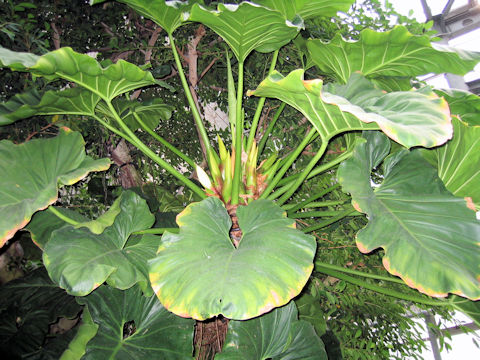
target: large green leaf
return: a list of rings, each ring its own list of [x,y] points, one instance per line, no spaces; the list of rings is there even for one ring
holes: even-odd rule
[[[189,11],[193,3],[203,3],[203,1],[198,0],[194,1],[162,0],[116,0],[122,3],[126,4],[142,15],[152,20],[159,25],[169,33],[171,34],[184,23],[183,14],[184,13]],[[97,2],[91,0],[92,4]]]
[[[477,126],[480,125],[480,98],[478,95],[471,93],[467,91],[452,89],[446,90],[436,90],[437,94],[445,98],[449,105],[451,113],[460,116],[461,120],[471,125]]]
[[[480,206],[480,169],[478,165],[480,164],[480,126],[470,126],[455,117],[452,120],[454,128],[454,134],[452,139],[443,146],[430,150],[424,150],[422,153],[424,157],[438,169],[438,174],[449,191],[456,196],[472,199],[478,209]]]
[[[349,8],[355,0],[339,0],[335,1],[327,0],[255,0],[254,2],[269,8],[279,11],[288,19],[293,19],[297,15],[301,16],[304,19],[321,16],[327,16],[325,17],[335,16],[338,11],[347,12]]]
[[[20,57],[21,64],[23,64],[23,68],[19,67],[16,63],[12,63],[10,59],[12,55],[10,50],[0,48],[0,67],[7,66],[15,70],[28,71],[37,76],[44,76],[48,78],[61,78],[75,83],[99,96],[106,101],[110,101],[117,96],[132,90],[146,86],[155,84],[156,82],[152,75],[148,72],[141,69],[137,66],[122,60],[103,68],[95,59],[87,55],[78,53],[68,47],[66,47],[48,53],[38,58],[33,66],[30,58],[24,59]]]
[[[277,11],[272,10],[265,7],[248,2],[243,2],[239,5],[230,5],[218,4],[218,10],[216,11],[207,9],[197,4],[192,7],[189,20],[200,22],[208,26],[226,41],[240,62],[244,61],[251,51],[256,50],[262,52],[270,52],[278,49],[293,39],[304,24],[286,21],[283,15]]]
[[[48,91],[42,95],[35,91],[31,91],[26,93],[17,95],[8,101],[0,105],[0,126],[9,124],[15,121],[37,115],[54,115],[59,114],[82,115],[94,115],[96,106],[101,98],[94,93],[81,88],[73,88],[60,91]]]
[[[427,88],[417,91],[385,93],[376,87],[368,80],[359,74],[353,74],[346,85],[331,84],[324,86],[322,80],[303,80],[304,70],[296,70],[284,77],[276,71],[261,83],[255,91],[248,91],[249,95],[272,97],[279,99],[294,107],[306,116],[320,134],[322,140],[327,141],[334,136],[340,133],[353,130],[365,130],[381,128],[389,137],[407,147],[418,146],[430,147],[442,144],[450,138],[452,133],[452,128],[447,104],[443,99],[439,98]]]
[[[457,50],[433,43],[428,35],[411,35],[404,26],[397,26],[392,30],[384,32],[378,32],[368,29],[363,30],[358,41],[345,40],[339,33],[328,43],[318,40],[309,40],[307,45],[313,60],[321,72],[329,74],[345,84],[352,74],[357,71],[368,77],[376,77],[387,76],[391,77],[406,76],[412,77],[429,73],[441,73],[448,72],[463,75],[472,70],[480,59],[480,53],[475,53]]]
[[[375,133],[366,135],[371,141],[358,144],[351,158],[341,164],[338,171],[338,177],[344,191],[351,193],[355,207],[368,215],[369,224],[357,234],[357,246],[364,254],[381,247],[386,251],[382,263],[391,274],[400,276],[408,285],[431,296],[442,297],[452,293],[473,299],[480,299],[480,223],[475,216],[475,212],[468,208],[465,200],[455,197],[446,190],[435,169],[430,166],[418,151],[410,152],[404,149],[387,157],[383,163],[383,182],[372,189],[370,173],[383,159],[388,150],[387,138],[379,139],[380,134]]]
[[[32,272],[23,278],[12,281],[0,288],[0,350],[2,354],[2,358],[9,359],[23,358],[28,354],[38,353],[42,352],[48,338],[53,339],[52,335],[48,336],[50,324],[55,323],[59,317],[75,318],[80,311],[80,307],[76,302],[74,297],[70,296],[51,282],[44,268],[40,268]]]
[[[58,188],[63,185],[71,185],[82,179],[91,171],[99,171],[108,169],[110,163],[108,159],[95,160],[85,154],[83,137],[78,133],[65,128],[60,130],[59,135],[53,138],[45,139],[37,139],[18,145],[6,140],[0,141],[0,171],[2,178],[0,185],[0,247],[17,232],[16,231],[24,227],[30,220],[33,213],[48,206],[56,201]]]
[[[312,270],[312,262],[316,245],[313,237],[306,235],[295,229],[294,221],[287,218],[282,209],[270,201],[264,200],[253,201],[249,206],[240,206],[237,210],[238,221],[243,234],[239,247],[235,248],[229,236],[231,220],[223,204],[216,198],[209,198],[200,202],[191,204],[177,217],[177,222],[180,227],[180,234],[164,233],[156,258],[149,262],[151,283],[154,290],[164,306],[177,315],[203,320],[221,314],[228,318],[241,320],[255,317],[284,304],[299,293],[305,284]]]
[[[295,304],[292,300],[290,304],[257,318],[245,321],[229,321],[229,328],[222,352],[215,356],[215,360],[230,359],[239,359],[262,360],[266,359],[281,360],[292,360],[296,359],[309,360],[319,360],[327,358],[323,343],[316,334],[313,326],[306,322],[298,319]]]
[[[154,223],[154,216],[150,213],[146,202],[133,192],[126,192],[121,195],[119,206],[120,212],[116,216],[112,225],[106,228],[100,235],[96,235],[86,228],[63,227],[53,232],[44,249],[43,260],[51,278],[71,294],[81,296],[88,294],[104,282],[121,289],[129,288],[138,282],[144,291],[151,293],[148,281],[148,274],[146,261],[154,256],[160,238],[152,235],[136,236],[130,236],[133,232],[149,228]]]
[[[102,286],[86,297],[77,300],[87,306],[93,320],[99,327],[96,336],[87,343],[85,355],[81,359],[88,360],[108,359],[123,360],[133,360],[160,359],[164,360],[183,359],[192,359],[194,321],[190,319],[184,319],[176,316],[169,312],[163,307],[155,296],[147,297],[143,296],[141,291],[136,287],[123,291],[106,286]],[[127,327],[134,328],[133,334],[124,333]]]

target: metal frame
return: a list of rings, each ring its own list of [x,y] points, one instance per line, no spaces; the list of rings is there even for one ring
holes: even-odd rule
[[[428,0],[420,0],[426,17],[428,21],[433,20],[434,24],[433,28],[438,31],[443,43],[448,43],[449,40],[465,34],[480,27],[480,5],[478,0],[469,0],[467,5],[462,6],[456,9],[452,10],[455,0],[448,0],[441,13],[437,15],[432,15],[431,9],[428,5]],[[466,84],[464,78],[460,76],[451,74],[446,74],[446,78],[451,88],[467,90],[477,93],[480,91],[477,83],[473,84]]]

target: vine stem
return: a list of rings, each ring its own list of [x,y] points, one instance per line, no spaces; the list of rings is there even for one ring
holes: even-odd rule
[[[51,212],[59,218],[65,222],[71,225],[76,226],[80,224],[79,222],[74,220],[67,216],[63,214],[53,206],[49,206],[48,209]]]
[[[322,273],[367,289],[389,296],[404,300],[427,305],[434,306],[448,306],[452,305],[447,301],[426,299],[416,296],[405,294],[398,291],[382,287],[378,285],[369,283],[360,279],[347,275],[342,272],[334,270],[328,267],[323,266],[320,264],[315,263],[315,270]]]
[[[156,133],[147,126],[146,125],[136,113],[132,113],[138,123],[141,125],[143,130],[144,130],[154,138],[170,150],[175,154],[185,161],[192,167],[195,169],[196,165],[194,161],[175,147],[175,146],[172,145],[162,137]]]
[[[151,159],[170,173],[183,183],[203,199],[207,197],[206,196],[203,190],[182,174],[166,161],[162,159],[139,139],[128,127],[119,116],[111,102],[107,101],[108,106],[110,111],[119,125],[129,138],[125,139],[130,142]]]
[[[256,135],[257,127],[266,98],[262,97],[258,102],[257,107],[252,123],[247,143],[246,151],[247,155],[249,153]],[[274,51],[273,56],[269,70],[269,75],[274,71],[278,57],[279,51],[278,49]]]
[[[243,61],[238,61],[238,75],[237,90],[236,113],[235,136],[235,156],[234,175],[232,183],[232,189],[231,204],[234,205],[238,204],[239,200],[240,181],[242,173],[241,168],[242,145],[243,123],[242,109],[243,89],[243,77],[244,65]]]

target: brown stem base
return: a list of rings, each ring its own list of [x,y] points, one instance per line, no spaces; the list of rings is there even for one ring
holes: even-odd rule
[[[195,353],[195,359],[200,360],[213,360],[217,353],[221,352],[226,336],[228,329],[228,324],[229,320],[221,316],[203,321],[197,321],[195,327],[194,345]]]

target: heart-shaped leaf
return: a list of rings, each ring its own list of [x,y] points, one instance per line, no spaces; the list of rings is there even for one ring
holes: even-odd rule
[[[245,58],[254,50],[261,52],[270,52],[278,49],[293,39],[297,34],[303,25],[303,23],[294,23],[285,20],[284,16],[278,12],[256,4],[244,1],[238,5],[226,5],[219,3],[217,11],[207,9],[197,4],[192,7],[189,20],[200,22],[209,27],[224,39],[228,44],[240,62],[244,62]]]
[[[237,209],[238,222],[243,234],[237,249],[228,235],[232,224],[227,211],[219,199],[209,198],[200,202],[191,204],[177,217],[177,222],[180,227],[180,234],[165,233],[156,257],[149,262],[150,278],[153,288],[163,305],[169,310],[178,315],[202,320],[221,314],[228,318],[241,320],[255,317],[284,304],[299,293],[310,276],[316,244],[314,238],[295,229],[294,221],[287,218],[282,209],[269,200],[258,200]]]
[[[480,222],[476,219],[475,212],[468,208],[464,199],[454,197],[444,186],[437,173],[423,158],[418,151],[410,152],[404,149],[387,157],[383,166],[383,182],[372,190],[370,173],[382,160],[388,148],[388,140],[377,139],[382,134],[374,133],[365,135],[373,141],[360,143],[356,146],[352,157],[341,164],[338,171],[338,177],[344,191],[351,193],[355,207],[368,215],[369,224],[357,234],[357,246],[364,254],[381,247],[385,250],[383,261],[385,267],[391,274],[399,276],[410,286],[430,296],[443,297],[451,293],[474,299],[480,299],[480,230]]]
[[[312,325],[305,321],[298,320],[295,304],[292,300],[290,304],[257,318],[245,321],[229,321],[229,328],[222,352],[215,356],[215,360],[229,359],[255,359],[262,360],[269,359],[278,360],[282,359],[322,360],[327,358],[323,342],[316,334]]]
[[[0,66],[8,66],[13,70],[28,71],[37,76],[43,76],[50,79],[59,78],[73,82],[95,94],[108,102],[120,94],[146,86],[155,84],[156,82],[152,75],[148,72],[141,69],[137,66],[122,60],[103,68],[95,59],[87,55],[78,53],[74,51],[69,47],[65,47],[48,53],[40,57],[38,57],[36,63],[32,65],[31,59],[22,57],[18,54],[20,60],[23,68],[19,67],[16,63],[12,63],[11,57],[15,55],[9,50],[0,47]]]
[[[121,289],[126,289],[139,282],[144,291],[151,293],[148,282],[147,259],[154,257],[160,238],[152,235],[137,236],[129,237],[133,232],[149,228],[154,223],[154,217],[149,211],[146,201],[141,198],[133,192],[126,192],[121,195],[119,206],[120,210],[112,225],[106,228],[100,235],[96,235],[86,228],[63,227],[53,232],[44,249],[43,260],[51,278],[70,293],[74,295],[81,296],[88,294],[104,282]]]
[[[314,17],[324,16],[327,17],[335,16],[338,11],[347,12],[349,8],[354,2],[354,0],[340,0],[333,2],[329,0],[256,0],[255,2],[266,7],[279,11],[288,19],[293,19],[297,15],[301,16],[304,20]]]
[[[57,200],[57,193],[60,186],[73,184],[84,178],[90,171],[100,171],[108,169],[111,162],[107,159],[95,160],[85,154],[83,137],[78,133],[64,127],[56,137],[47,139],[35,139],[19,145],[6,140],[0,141],[0,171],[2,178],[0,185],[0,247],[17,232],[27,224],[34,212],[45,208]]]
[[[381,128],[384,133],[394,140],[407,147],[418,146],[432,147],[442,144],[450,138],[452,133],[452,128],[447,104],[443,99],[439,98],[427,88],[416,91],[385,93],[377,88],[368,80],[359,74],[353,74],[347,85],[330,84],[324,87],[321,79],[303,81],[304,70],[296,70],[284,77],[276,71],[261,83],[255,91],[248,91],[249,95],[272,97],[279,99],[294,107],[308,118],[317,130],[323,141],[327,141],[334,136],[343,132],[355,130],[371,130]]]
[[[452,120],[454,128],[454,134],[452,139],[443,146],[430,150],[425,149],[422,153],[425,158],[438,169],[438,174],[449,191],[456,196],[473,199],[472,200],[480,210],[480,170],[478,166],[480,163],[480,126],[470,126],[455,117]]]
[[[480,59],[480,53],[467,52],[432,43],[429,35],[411,35],[404,26],[398,26],[391,30],[384,32],[378,32],[368,29],[363,30],[358,41],[351,41],[343,39],[338,33],[330,42],[326,43],[320,40],[309,40],[307,46],[314,62],[321,72],[333,75],[339,82],[346,83],[352,74],[357,71],[368,77],[380,77],[387,76],[391,77],[406,76],[410,77],[430,73],[441,73],[448,72],[463,75],[472,70]]]
[[[192,359],[194,321],[190,319],[184,319],[176,316],[169,312],[163,307],[155,296],[145,297],[137,286],[123,291],[106,286],[102,286],[91,294],[77,300],[87,306],[94,323],[98,325],[98,333],[86,344],[85,355],[81,358],[85,360],[110,359],[128,359],[135,360],[156,359],[175,360]]]
[[[37,91],[32,91],[22,94],[16,95],[8,101],[0,105],[0,126],[9,124],[22,119],[37,115],[54,115],[59,114],[82,115],[87,115],[91,116],[95,114],[95,108],[100,100],[100,97],[94,93],[81,88],[74,88],[61,91],[48,91],[41,96]]]

